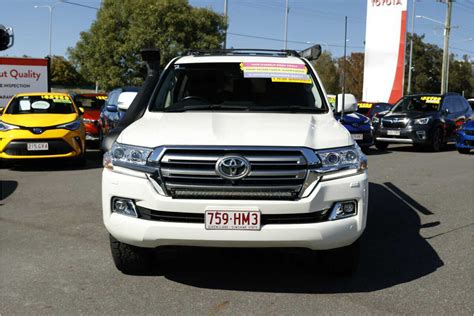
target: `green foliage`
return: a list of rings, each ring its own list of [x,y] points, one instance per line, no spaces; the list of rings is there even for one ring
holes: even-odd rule
[[[435,44],[424,43],[424,35],[420,35],[414,34],[413,41],[413,56],[412,87],[411,89],[412,93],[439,93],[441,88],[441,74],[443,50]],[[455,55],[451,54],[450,58],[449,73],[449,91],[454,92],[463,93],[467,96],[472,95],[474,87],[474,83],[471,73],[471,64],[466,56],[461,60],[455,60]],[[408,81],[408,62],[407,62],[405,72],[405,92]],[[409,58],[408,52],[410,48],[408,43],[406,60]],[[408,34],[408,42],[409,43],[411,34]]]
[[[335,61],[332,57],[331,52],[327,51],[323,51],[321,55],[313,64],[320,78],[327,93],[332,94],[336,94],[340,92],[339,78],[338,71]]]
[[[61,56],[52,56],[50,63],[50,67],[51,76],[50,80],[52,86],[77,87],[86,84],[86,80],[82,77],[70,62]]]
[[[225,24],[224,17],[207,9],[191,7],[186,0],[105,0],[90,30],[82,33],[80,39],[74,48],[70,48],[68,52],[71,59],[85,77],[98,80],[101,87],[107,90],[118,86],[129,85],[140,85],[145,77],[146,70],[139,54],[140,49],[147,47],[155,47],[161,50],[162,57],[161,64],[165,64],[179,53],[189,49],[212,49],[220,47],[224,37]]]
[[[345,89],[346,93],[350,93],[354,95],[358,100],[362,100],[363,84],[364,65],[364,61],[365,53],[351,53],[351,55],[346,58],[346,70]],[[340,72],[342,72],[344,65],[344,59],[342,56],[338,61]]]

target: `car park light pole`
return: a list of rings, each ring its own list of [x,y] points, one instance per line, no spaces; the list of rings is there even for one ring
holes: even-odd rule
[[[49,51],[48,56],[51,57],[52,49],[52,20],[53,10],[57,5],[61,4],[60,2],[52,5],[35,5],[34,8],[48,8],[50,17],[49,18]]]
[[[408,74],[407,93],[408,95],[411,94],[411,88],[412,74],[413,66],[412,68],[413,48],[414,26],[415,20],[415,14],[416,4],[417,0],[413,0],[412,15],[412,23],[411,28],[412,26],[410,41],[410,45]]]

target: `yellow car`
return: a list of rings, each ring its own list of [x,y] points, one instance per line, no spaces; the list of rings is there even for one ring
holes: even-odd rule
[[[68,94],[60,93],[22,93],[14,96],[4,110],[0,119],[0,160],[12,160],[46,158],[73,158],[77,164],[85,164],[85,131],[81,116],[83,110],[76,107],[72,99]]]

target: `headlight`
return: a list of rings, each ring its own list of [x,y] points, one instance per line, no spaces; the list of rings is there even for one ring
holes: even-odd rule
[[[367,159],[365,155],[357,144],[353,145],[355,146],[349,147],[339,148],[328,150],[316,151],[316,153],[320,158],[322,165],[317,171],[324,173],[334,171],[345,170],[350,169],[363,170],[367,168]]]
[[[60,129],[75,130],[79,129],[81,125],[81,120],[79,119],[65,124],[59,125],[56,128]]]
[[[141,147],[125,145],[117,143],[114,143],[111,150],[104,155],[104,167],[108,168],[112,167],[109,164],[126,167],[141,166],[145,165],[148,157],[152,153],[153,149]]]
[[[377,124],[381,121],[380,120],[379,117],[375,116],[372,118],[372,123]]]
[[[8,124],[0,121],[0,131],[8,131],[14,129],[18,129],[19,127],[17,126]]]
[[[427,117],[423,118],[415,119],[414,122],[415,125],[424,125],[428,124],[431,120],[431,117]]]
[[[366,124],[370,123],[370,119],[368,118],[366,118],[363,122],[363,124]]]

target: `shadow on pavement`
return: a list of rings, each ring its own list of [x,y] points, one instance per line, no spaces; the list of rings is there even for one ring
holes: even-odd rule
[[[428,215],[433,213],[418,203],[391,183],[383,185],[370,183],[370,198],[367,228],[363,237],[360,266],[358,272],[350,279],[338,278],[327,274],[323,265],[315,263],[305,252],[280,249],[237,249],[181,248],[162,254],[154,275],[161,275],[173,281],[201,288],[266,292],[299,293],[339,293],[376,291],[421,278],[435,271],[444,264],[436,252],[420,234],[420,230],[439,225],[439,222],[429,223],[422,226],[418,212]]]
[[[34,171],[54,171],[77,170],[82,170],[102,168],[102,154],[100,150],[88,150],[86,153],[86,157],[87,161],[85,166],[76,166],[71,159],[44,159],[18,160],[14,162],[8,162],[8,168],[12,170],[25,172]]]
[[[15,192],[18,186],[18,182],[17,181],[9,180],[0,180],[0,202],[10,196],[13,192]]]

